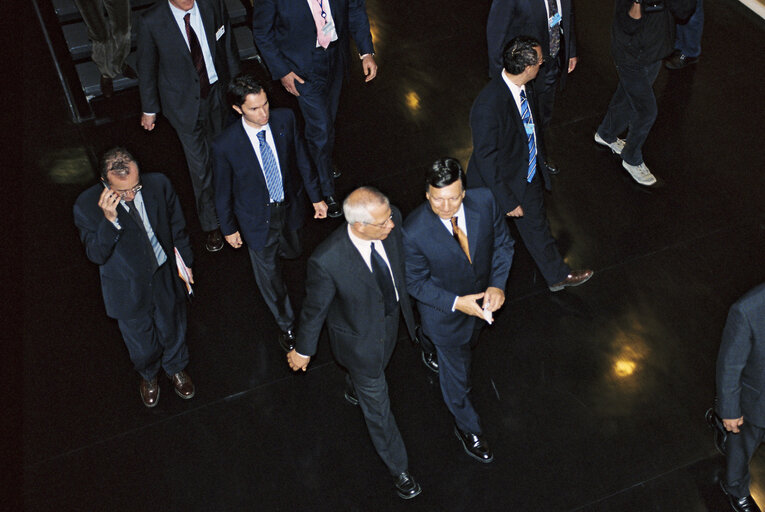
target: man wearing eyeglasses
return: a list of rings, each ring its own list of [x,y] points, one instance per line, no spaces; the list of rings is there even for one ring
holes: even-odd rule
[[[186,288],[176,269],[176,248],[180,255],[190,282],[193,283],[192,263],[193,257],[183,215],[176,195],[168,179],[162,174],[152,173],[141,176],[135,159],[125,148],[114,148],[104,154],[101,164],[101,182],[83,192],[74,205],[74,216],[88,259],[99,266],[102,292],[107,315],[117,321],[132,362],[141,379],[139,390],[145,407],[157,406],[160,393],[157,377],[161,367],[170,380],[176,393],[183,399],[191,399],[195,393],[195,387],[185,370],[189,360],[186,338]]]
[[[411,499],[421,492],[420,486],[409,474],[407,452],[390,407],[385,371],[396,345],[400,314],[404,318],[410,337],[414,338],[414,318],[405,280],[403,252],[400,227],[401,213],[391,206],[387,197],[372,187],[361,187],[352,192],[342,205],[346,222],[317,247],[308,262],[306,282],[306,297],[302,307],[295,348],[287,354],[288,363],[293,370],[305,370],[316,350],[322,327],[326,321],[332,351],[338,363],[347,370],[345,399],[351,404],[360,406],[375,448],[393,477],[396,491],[402,499]]]

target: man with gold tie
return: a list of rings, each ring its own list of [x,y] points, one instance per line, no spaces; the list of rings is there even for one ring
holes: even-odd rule
[[[438,358],[440,384],[445,403],[454,417],[454,431],[468,455],[483,463],[492,463],[493,454],[484,436],[478,415],[469,398],[471,351],[484,324],[493,322],[493,314],[503,305],[505,298],[504,290],[513,257],[513,240],[509,234],[504,217],[488,188],[465,190],[465,174],[459,163],[450,157],[436,160],[426,174],[426,201],[409,215],[404,224],[404,248],[406,263],[407,290],[416,300],[421,319],[423,350],[435,350]]]

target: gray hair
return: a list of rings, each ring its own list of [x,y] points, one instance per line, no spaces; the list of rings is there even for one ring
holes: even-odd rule
[[[370,207],[381,205],[390,206],[389,199],[376,188],[369,186],[363,186],[358,188],[349,194],[343,202],[343,211],[345,219],[348,223],[352,225],[357,222],[364,224],[369,224],[375,221],[369,211]]]

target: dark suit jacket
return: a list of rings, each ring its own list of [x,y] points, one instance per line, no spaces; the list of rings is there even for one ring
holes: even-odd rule
[[[492,190],[501,211],[506,214],[521,204],[528,184],[526,178],[528,171],[528,144],[522,120],[512,94],[500,75],[490,81],[479,94],[472,107],[470,115],[470,123],[473,141],[473,153],[468,164],[467,181],[469,188],[486,187]],[[545,155],[533,82],[526,83],[526,92],[536,127],[537,161],[537,173],[541,173],[546,187],[550,189],[550,179],[545,163]]]
[[[308,261],[306,284],[306,297],[302,307],[297,336],[296,351],[306,356],[315,354],[321,329],[326,320],[331,346],[336,359],[343,366],[371,377],[379,377],[389,360],[396,345],[396,337],[385,338],[385,314],[383,296],[373,275],[348,236],[347,224],[343,224],[318,246]],[[393,220],[396,226],[383,243],[391,268],[399,297],[399,303],[410,337],[414,339],[414,319],[410,300],[406,285],[401,234],[401,213],[393,207]]]
[[[459,244],[446,228],[427,202],[420,205],[408,216],[404,225],[404,243],[407,284],[410,294],[416,299],[424,332],[437,345],[455,346],[468,343],[474,330],[483,320],[452,310],[455,297],[483,292],[490,286],[504,290],[514,254],[513,241],[509,234],[503,213],[498,209],[490,190],[485,189],[468,189],[463,203],[472,265],[468,260]]]
[[[262,249],[266,241],[270,216],[269,202],[270,198],[263,172],[252,144],[239,120],[231,124],[217,137],[212,146],[215,199],[216,208],[223,235],[230,235],[238,230],[249,247],[256,250]],[[311,164],[303,140],[296,127],[295,117],[291,110],[282,108],[271,110],[269,122],[274,138],[281,171],[287,209],[287,222],[290,229],[295,230],[303,226],[305,199],[304,184],[312,203],[322,201],[317,177],[312,171]]]
[[[544,57],[549,61],[549,35],[547,11],[545,7],[546,0],[494,0],[491,7],[487,23],[487,39],[489,54],[490,76],[495,77],[499,75],[503,67],[502,60],[502,51],[507,42],[517,36],[524,35],[531,36],[540,41]],[[563,65],[561,69],[560,83],[564,85],[567,74],[568,59],[576,57],[576,38],[572,0],[560,0],[561,8],[561,25],[562,29],[560,55]],[[546,67],[543,65],[536,80],[541,84],[544,83]]]
[[[84,245],[88,259],[100,266],[101,284],[107,315],[113,318],[126,319],[134,318],[147,312],[152,303],[152,293],[151,286],[154,268],[151,258],[156,258],[145,242],[145,230],[133,218],[123,206],[118,206],[118,221],[122,229],[118,229],[106,219],[98,204],[99,197],[105,187],[100,183],[83,192],[76,201],[74,207],[74,219]],[[177,247],[187,266],[192,267],[193,257],[183,215],[176,195],[169,181],[163,174],[149,173],[141,175],[142,195],[151,226],[168,258],[166,264],[175,266],[174,247]],[[179,277],[176,288],[178,301],[184,300],[185,289]]]
[[[304,78],[306,73],[312,70],[312,56],[316,46],[316,28],[309,5],[306,0],[258,0],[254,3],[253,22],[253,31],[255,42],[274,79],[279,79],[293,71]],[[341,58],[345,60],[349,52],[349,34],[356,44],[359,54],[373,53],[374,51],[364,0],[328,0],[337,31]]]
[[[192,130],[197,120],[200,102],[199,78],[193,63],[189,49],[166,0],[158,0],[155,4],[142,12],[137,18],[137,68],[142,110],[146,113],[157,113],[162,111],[176,130],[188,132]],[[239,57],[235,39],[229,21],[229,17],[222,0],[196,0],[204,24],[205,32],[220,86],[225,91],[232,77],[239,73]],[[222,28],[223,32],[216,41],[216,36]]]
[[[731,307],[723,333],[717,363],[717,380],[718,414],[724,419],[733,419],[744,416],[744,420],[765,429],[765,282],[748,292]]]

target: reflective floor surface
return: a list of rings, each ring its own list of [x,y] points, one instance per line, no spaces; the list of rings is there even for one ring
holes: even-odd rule
[[[661,183],[649,190],[634,184],[614,157],[597,149],[591,139],[617,82],[609,47],[612,3],[606,0],[576,1],[579,64],[557,102],[551,135],[554,157],[562,169],[546,199],[552,228],[570,265],[596,269],[594,279],[579,288],[551,294],[519,240],[508,286],[508,301],[474,352],[473,397],[496,455],[493,465],[480,465],[463,454],[435,379],[423,368],[416,348],[402,337],[387,372],[392,405],[423,494],[410,502],[401,502],[370,442],[360,411],[343,401],[343,372],[334,364],[325,338],[307,374],[292,374],[276,341],[278,330],[257,292],[246,252],[226,248],[216,255],[204,252],[180,143],[164,118],[151,134],[139,129],[139,102],[135,90],[95,106],[106,123],[76,126],[69,121],[51,60],[30,10],[25,13],[24,103],[11,108],[23,108],[24,193],[21,208],[25,250],[23,268],[23,498],[25,510],[140,511],[389,511],[725,511],[727,506],[716,482],[724,461],[716,452],[703,415],[713,400],[716,351],[729,305],[765,278],[765,169],[762,114],[765,55],[761,50],[765,27],[733,0],[709,1],[700,63],[679,71],[662,70],[655,87],[660,113],[643,152]],[[344,173],[337,183],[341,196],[362,183],[379,186],[406,215],[423,199],[422,170],[439,156],[455,156],[466,164],[472,148],[467,116],[473,100],[488,78],[484,30],[490,2],[367,0],[380,68],[378,79],[364,85],[357,62],[343,96],[337,126],[337,160]],[[164,381],[159,406],[146,409],[116,324],[104,315],[96,267],[86,260],[70,212],[76,196],[96,179],[91,157],[118,143],[134,151],[145,171],[166,172],[180,195],[196,251],[196,299],[189,311],[190,374],[198,387],[193,401],[180,401]],[[306,256],[340,221],[308,221],[305,233],[306,255],[286,264],[288,285],[296,305],[302,302]],[[765,449],[753,460],[753,496],[765,506]],[[274,91],[273,104],[293,106],[285,94]]]

